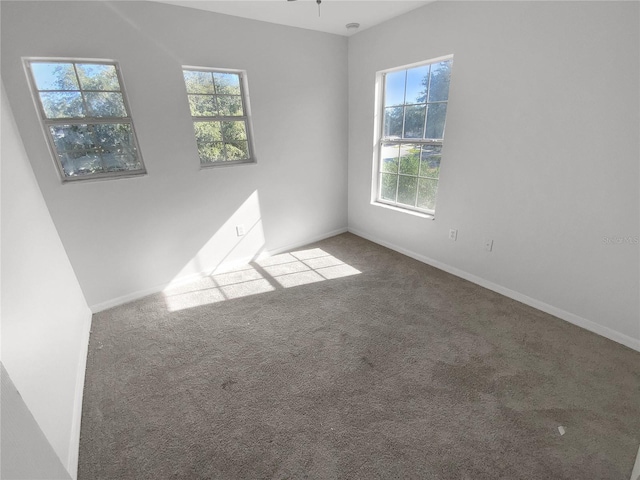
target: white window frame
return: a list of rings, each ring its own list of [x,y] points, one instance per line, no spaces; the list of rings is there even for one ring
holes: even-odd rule
[[[376,73],[376,82],[374,135],[375,149],[373,167],[371,204],[387,207],[399,211],[433,219],[435,215],[435,209],[426,209],[397,202],[397,189],[395,202],[383,199],[381,194],[382,176],[381,166],[383,145],[433,145],[442,147],[444,143],[444,130],[442,139],[385,138],[384,133],[385,103],[385,86],[386,76],[391,73],[409,70],[415,68],[439,63],[444,61],[453,60],[453,54],[380,71]],[[446,101],[430,102],[426,99],[425,104],[438,103],[446,103],[448,108],[449,96]],[[398,173],[398,182],[400,177],[405,174]],[[427,119],[425,114],[425,128]],[[403,117],[403,131],[404,129],[404,115]],[[445,117],[445,130],[446,128],[446,115]]]
[[[212,67],[192,66],[188,66],[182,65],[182,71],[190,71],[214,73],[229,73],[239,75],[240,94],[242,103],[243,115],[231,116],[191,116],[194,127],[197,122],[238,121],[244,121],[247,139],[248,159],[230,160],[223,160],[212,162],[203,162],[198,153],[198,157],[200,161],[200,167],[204,169],[243,164],[256,164],[255,149],[253,138],[253,130],[248,90],[248,84],[247,75],[245,70],[232,69]],[[218,93],[208,94],[217,98]],[[186,95],[188,101],[190,93],[187,90]],[[197,139],[194,131],[194,137],[197,146]],[[228,143],[223,139],[223,144]]]
[[[134,126],[120,67],[117,61],[110,59],[94,59],[59,57],[30,57],[22,59],[26,73],[31,93],[40,118],[40,122],[46,137],[50,152],[62,183],[93,180],[110,179],[146,175],[147,171],[142,156]],[[40,92],[55,91],[64,91],[62,90],[39,90],[31,67],[32,63],[43,63],[72,63],[77,76],[76,64],[85,64],[108,65],[114,66],[119,84],[124,106],[126,113],[126,117],[91,117],[47,118],[40,96]],[[127,124],[131,126],[133,145],[137,158],[140,162],[141,168],[133,170],[106,172],[74,176],[67,176],[64,171],[50,127],[58,125],[97,125],[100,124]],[[98,90],[84,90],[78,78],[78,87],[86,108],[85,92],[102,92]]]

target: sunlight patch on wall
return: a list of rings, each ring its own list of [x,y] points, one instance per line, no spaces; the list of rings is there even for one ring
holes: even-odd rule
[[[176,311],[248,296],[271,292],[279,289],[288,288],[355,275],[361,272],[319,248],[315,248],[277,255],[256,260],[242,267],[223,273],[215,274],[187,283],[168,287],[163,291],[168,311]]]
[[[198,277],[208,277],[219,269],[233,265],[242,265],[257,257],[264,249],[265,241],[261,218],[260,202],[258,192],[254,191],[182,269],[178,273],[170,283],[169,288]],[[236,226],[243,225],[245,231],[244,235],[238,236]]]

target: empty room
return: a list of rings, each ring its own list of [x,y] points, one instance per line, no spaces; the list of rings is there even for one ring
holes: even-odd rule
[[[1,75],[1,479],[14,479],[368,479],[640,479],[640,3],[636,1],[371,1],[367,0],[149,1],[1,1],[0,5]]]

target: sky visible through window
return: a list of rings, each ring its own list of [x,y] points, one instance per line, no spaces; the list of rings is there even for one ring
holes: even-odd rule
[[[127,108],[115,63],[93,63],[51,60],[47,61],[30,61],[29,65],[42,110],[43,117],[60,171],[65,179],[76,179],[99,176],[112,176],[135,173],[139,174],[145,171],[138,150],[132,123]]]
[[[400,138],[443,139],[449,88],[451,65],[452,61],[448,60],[431,65],[426,65],[404,70],[387,73],[385,77],[385,99],[384,138]]]
[[[183,73],[191,112],[194,123],[194,128],[201,164],[206,165],[227,162],[250,161],[251,155],[249,146],[248,119],[243,103],[243,91],[240,73],[205,70],[196,70],[184,69]]]
[[[80,90],[74,69],[72,63],[52,63],[34,62],[31,64],[38,90]],[[83,90],[89,90],[119,91],[120,87],[114,65],[96,64],[79,64],[75,64],[78,70],[78,77],[81,79]]]
[[[450,59],[430,64],[426,64],[407,69],[394,71],[384,74],[384,94],[382,136],[380,144],[378,173],[379,177],[378,189],[378,200],[403,207],[433,213],[435,209],[435,205],[440,169],[441,153],[445,127],[452,60]]]

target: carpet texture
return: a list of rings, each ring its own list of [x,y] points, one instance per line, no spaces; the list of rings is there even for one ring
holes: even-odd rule
[[[572,479],[629,479],[640,442],[640,354],[632,350],[529,307],[348,233],[221,275],[217,275],[94,315],[86,374],[80,448],[79,478],[83,480],[111,479]]]

